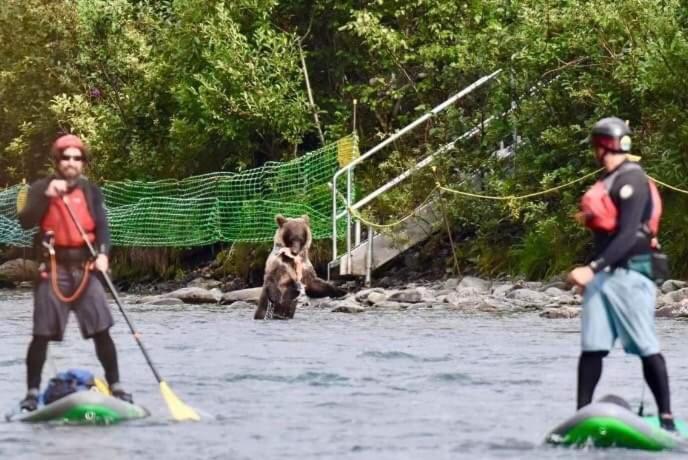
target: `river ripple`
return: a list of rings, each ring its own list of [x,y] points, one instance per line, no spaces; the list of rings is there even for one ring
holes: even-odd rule
[[[171,423],[153,377],[117,312],[113,336],[118,347],[122,378],[128,390],[154,414],[149,419],[107,427],[76,427],[0,423],[0,458],[25,459],[45,458],[154,459],[345,459],[566,458],[646,458],[647,453],[618,450],[571,450],[544,446],[541,441],[548,430],[574,412],[579,320],[544,320],[532,312],[503,316],[422,310],[399,312],[369,312],[357,315],[334,314],[327,311],[301,310],[291,322],[254,322],[251,310],[230,311],[221,306],[145,307],[129,305],[130,314],[162,375],[183,400],[206,413],[200,423]],[[28,292],[0,291],[0,391],[4,396],[0,408],[7,410],[24,395],[24,361],[31,325],[31,298]],[[668,362],[676,412],[683,415],[688,404],[688,360],[685,342],[686,322],[659,321],[659,329]],[[596,395],[613,392],[621,395],[638,405],[642,379],[639,361],[616,350],[605,362],[605,371]],[[65,342],[52,346],[44,378],[56,368],[85,367],[101,373],[91,343],[80,339],[75,319],[71,319]],[[646,391],[646,407],[655,408]],[[670,458],[673,454],[661,454],[652,458]]]

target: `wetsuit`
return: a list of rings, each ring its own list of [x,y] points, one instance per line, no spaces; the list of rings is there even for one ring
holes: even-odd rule
[[[70,310],[76,314],[83,338],[93,338],[97,356],[104,369],[107,381],[113,391],[119,388],[119,375],[116,349],[109,332],[113,319],[103,286],[97,275],[90,277],[81,295],[72,302],[65,302],[57,297],[51,284],[45,250],[41,245],[45,232],[40,227],[49,210],[51,200],[45,193],[51,181],[58,178],[54,176],[34,182],[30,187],[25,207],[18,215],[21,226],[28,229],[38,226],[39,230],[35,240],[37,259],[41,262],[41,276],[36,285],[34,293],[33,338],[29,346],[27,356],[27,384],[30,394],[36,394],[40,386],[42,369],[46,359],[49,340],[62,341]],[[79,187],[89,213],[95,224],[93,245],[99,252],[107,255],[110,248],[110,237],[102,194],[99,188],[82,177],[77,180],[72,189]],[[80,247],[56,248],[57,263],[56,267],[59,290],[63,293],[74,292],[84,274],[84,264],[91,256],[85,244]]]
[[[654,317],[656,289],[652,280],[634,268],[636,260],[647,259],[651,252],[651,238],[646,225],[652,213],[652,203],[648,179],[641,167],[635,163],[625,162],[603,177],[610,185],[608,191],[618,213],[616,230],[612,232],[594,231],[594,255],[590,265],[596,276],[585,288],[582,318],[582,350],[578,370],[578,408],[590,403],[602,370],[602,358],[607,355],[618,337],[626,352],[640,356],[642,361],[644,377],[654,395],[660,414],[671,414],[669,386],[665,361],[660,351],[654,325]]]

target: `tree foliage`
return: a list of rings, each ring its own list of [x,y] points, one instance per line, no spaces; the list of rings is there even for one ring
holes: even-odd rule
[[[358,101],[356,128],[364,148],[374,145],[479,77],[502,67],[500,80],[464,98],[444,116],[436,118],[357,171],[358,186],[370,191],[420,158],[491,115],[501,113],[518,101],[518,108],[437,162],[437,172],[424,171],[400,188],[373,203],[369,213],[383,221],[410,212],[438,179],[454,186],[491,194],[520,195],[570,181],[597,168],[585,142],[588,129],[597,118],[614,114],[628,120],[634,132],[634,149],[650,174],[681,187],[687,170],[688,119],[686,114],[688,51],[688,13],[680,0],[583,1],[547,2],[531,0],[379,0],[368,2],[349,0],[6,0],[0,14],[0,100],[0,179],[9,184],[42,173],[45,153],[57,130],[75,131],[87,138],[96,156],[91,175],[106,179],[179,177],[221,169],[235,170],[289,157],[319,145],[300,63],[299,46],[303,49],[318,110],[328,141],[351,132],[353,99]],[[557,273],[582,260],[589,236],[570,219],[585,183],[541,199],[492,203],[463,198],[450,199],[448,208],[458,233],[465,238],[460,255],[486,273],[512,272],[538,278]],[[685,196],[664,190],[667,206],[662,236],[677,269],[686,272]],[[490,154],[515,131],[523,140],[514,159],[499,161]]]

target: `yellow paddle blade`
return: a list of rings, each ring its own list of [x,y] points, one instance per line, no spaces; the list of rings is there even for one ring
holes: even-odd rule
[[[94,391],[97,391],[105,395],[111,395],[110,390],[108,385],[106,382],[99,378],[95,378],[94,381],[95,386],[93,387]]]
[[[174,393],[165,381],[160,381],[160,390],[165,401],[174,419],[179,421],[190,420],[199,421],[200,417],[195,410],[181,401]]]

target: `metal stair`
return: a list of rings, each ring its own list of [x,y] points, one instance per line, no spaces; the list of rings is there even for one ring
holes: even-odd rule
[[[542,88],[561,77],[559,75],[548,81],[541,81],[533,86],[522,96],[516,100],[512,99],[510,108],[502,113],[485,118],[481,123],[417,163],[411,168],[354,203],[353,196],[353,171],[356,166],[386,146],[444,110],[456,101],[496,78],[503,71],[499,69],[491,74],[479,79],[435,108],[386,139],[338,171],[334,176],[332,182],[332,259],[328,265],[328,278],[334,276],[365,276],[366,283],[370,283],[373,271],[413,246],[421,242],[435,232],[439,230],[443,222],[438,200],[430,201],[416,209],[413,215],[395,228],[393,233],[376,234],[373,228],[368,228],[365,242],[361,242],[361,223],[354,215],[361,208],[432,162],[436,157],[454,149],[457,143],[481,133],[493,120],[502,118],[516,110],[521,99],[533,97]],[[514,127],[507,143],[501,142],[499,148],[492,153],[490,157],[502,160],[509,159],[516,155],[519,146],[525,142]],[[338,220],[346,218],[346,229],[345,234],[346,248],[343,254],[338,254]],[[346,197],[337,191],[337,178],[346,177]],[[338,206],[338,201],[344,201],[343,206]]]
[[[356,166],[394,141],[447,108],[454,102],[494,79],[501,73],[501,69],[481,78],[427,113],[380,143],[338,171],[334,176],[332,182],[332,249],[333,257],[328,266],[328,278],[340,276],[365,276],[366,284],[370,282],[373,271],[408,249],[426,239],[440,228],[442,219],[438,200],[429,201],[415,210],[413,215],[394,229],[393,233],[377,233],[369,226],[365,240],[361,242],[361,222],[355,218],[354,213],[380,195],[393,188],[419,170],[430,164],[436,157],[454,149],[457,143],[478,134],[495,119],[509,113],[513,108],[503,114],[487,118],[479,125],[473,128],[420,161],[411,168],[356,202],[353,198],[353,171]],[[346,217],[346,229],[345,234],[346,248],[344,254],[338,254],[338,220]],[[346,176],[346,197],[337,191],[337,179]],[[339,205],[339,201],[344,201],[344,206]]]
[[[369,226],[365,241],[353,247],[351,251],[343,255],[330,264],[330,270],[335,269],[339,276],[364,276],[369,277],[371,272],[388,262],[408,249],[423,241],[440,229],[442,222],[442,215],[438,200],[431,200],[415,210],[414,215],[394,229],[394,233],[376,233]],[[357,225],[357,231],[361,228]]]

